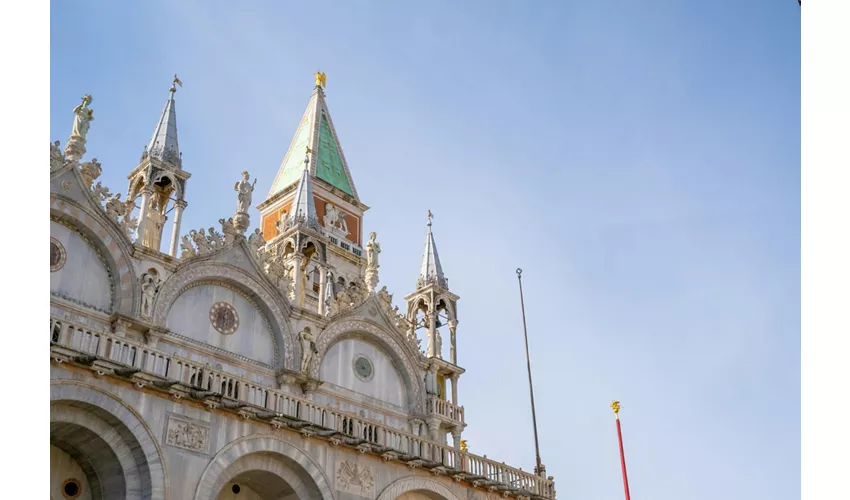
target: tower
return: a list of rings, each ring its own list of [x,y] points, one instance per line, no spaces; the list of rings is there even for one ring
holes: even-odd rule
[[[187,205],[185,198],[186,182],[191,174],[182,169],[182,154],[179,150],[175,101],[176,85],[183,86],[176,74],[169,90],[170,93],[150,141],[143,151],[139,164],[128,176],[129,182],[127,200],[132,200],[139,209],[139,220],[135,240],[136,244],[159,252],[165,223],[168,218],[167,214],[173,209],[172,237],[168,253],[174,257],[179,243],[180,227],[183,211]]]
[[[458,321],[456,314],[459,297],[449,291],[448,280],[444,275],[432,230],[432,215],[429,209],[425,245],[416,290],[404,298],[407,302],[407,317],[411,330],[408,335],[413,337],[418,329],[426,330],[427,347],[425,354],[430,361],[426,379],[427,405],[432,409],[432,415],[439,415],[438,407],[445,407],[448,400],[446,393],[446,379],[451,382],[451,407],[458,407],[458,378],[465,371],[457,365],[456,330]],[[443,441],[445,432],[451,432],[454,440],[454,446],[460,449],[461,433],[465,425],[441,419],[434,416],[429,419],[428,425],[433,439]],[[449,361],[443,360],[443,340],[439,329],[447,325],[449,332]]]
[[[327,298],[344,288],[354,285],[361,287],[365,264],[362,226],[363,214],[369,208],[360,201],[325,100],[326,77],[324,73],[317,73],[315,85],[307,106],[266,199],[257,206],[261,214],[261,227],[268,248],[285,257],[290,274],[296,270],[290,251],[301,260],[299,265],[306,265],[303,284],[297,273],[292,275],[292,297],[304,307],[324,315],[327,311]],[[321,251],[304,260],[306,249],[302,246],[311,244]],[[303,292],[294,290],[302,283]],[[287,240],[291,248],[282,243]]]

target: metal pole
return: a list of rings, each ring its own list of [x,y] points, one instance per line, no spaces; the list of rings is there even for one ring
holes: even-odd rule
[[[517,268],[516,272],[518,278],[521,302],[523,324],[527,361],[530,395],[533,425],[536,456],[536,462],[535,473],[545,478],[545,469],[541,462],[536,421],[536,416],[534,400],[532,378],[528,342],[525,311],[524,310],[524,302],[521,279],[522,269]]]
[[[619,419],[619,414],[620,406],[619,401],[612,401],[611,407],[615,414],[618,438],[622,472],[624,484],[625,496],[625,500],[630,500],[630,495],[627,476],[622,436],[620,420]]]

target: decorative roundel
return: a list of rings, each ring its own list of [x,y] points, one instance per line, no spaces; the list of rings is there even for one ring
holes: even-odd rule
[[[79,481],[73,478],[66,480],[63,484],[62,489],[62,493],[64,498],[69,500],[77,498],[82,494],[82,487]]]
[[[353,367],[355,375],[360,379],[364,381],[368,381],[372,378],[373,372],[373,366],[371,361],[366,357],[362,355],[359,355],[354,358]]]
[[[50,242],[50,265],[51,273],[60,270],[64,265],[66,261],[66,251],[62,244],[56,239],[51,237]]]
[[[215,329],[221,333],[227,335],[234,333],[238,329],[239,323],[239,318],[237,312],[233,306],[225,302],[219,302],[214,304],[210,310],[210,320]]]

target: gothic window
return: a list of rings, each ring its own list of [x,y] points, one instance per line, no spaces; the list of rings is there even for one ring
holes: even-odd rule
[[[64,265],[66,261],[66,251],[60,242],[54,238],[50,238],[50,259],[51,273],[60,270]]]
[[[225,302],[219,302],[214,304],[210,310],[210,321],[216,330],[223,334],[228,335],[233,333],[238,329],[239,323],[239,318],[237,312],[233,306]]]

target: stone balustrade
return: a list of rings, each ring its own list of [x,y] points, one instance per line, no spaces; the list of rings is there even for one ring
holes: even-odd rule
[[[483,488],[513,496],[552,500],[555,496],[554,481],[466,452],[372,421],[225,373],[175,355],[165,353],[122,337],[51,317],[51,343],[87,355],[135,369],[200,392],[202,398],[205,390],[220,397],[221,402],[214,405],[229,409],[250,409],[254,418],[268,419],[275,427],[291,427],[306,435],[326,438],[335,444],[343,443],[376,453],[387,459],[402,460],[410,466],[428,468],[433,472],[448,475],[459,481],[465,481],[477,488]],[[439,414],[463,422],[463,408],[436,398],[430,398],[430,410]]]
[[[455,422],[462,424],[464,423],[464,408],[461,406],[457,406],[448,401],[435,397],[428,397],[428,411],[433,414],[436,414]]]

